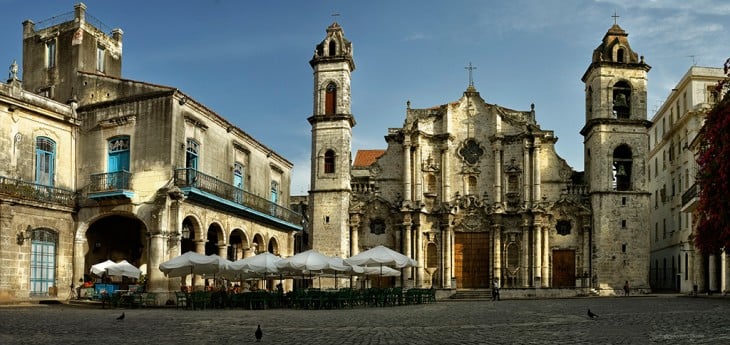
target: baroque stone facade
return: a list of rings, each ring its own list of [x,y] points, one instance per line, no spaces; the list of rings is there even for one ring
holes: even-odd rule
[[[387,129],[385,150],[359,150],[351,167],[338,160],[329,167],[319,151],[349,153],[352,121],[321,111],[322,100],[317,97],[324,84],[321,71],[336,70],[347,75],[337,82],[349,80],[349,71],[342,68],[343,60],[353,66],[351,49],[339,50],[344,38],[340,25],[333,23],[314,55],[315,100],[312,145],[319,150],[312,153],[312,189],[310,193],[311,243],[314,249],[337,245],[338,255],[349,256],[376,245],[387,245],[418,261],[418,267],[404,269],[398,285],[443,288],[489,288],[496,278],[507,288],[592,288],[601,294],[615,294],[628,279],[634,289],[648,289],[648,198],[643,157],[646,153],[646,73],[650,68],[630,48],[624,31],[617,25],[612,26],[595,52],[583,80],[586,84],[586,124],[581,133],[585,136],[586,160],[585,173],[573,170],[556,152],[554,132],[540,127],[534,104],[526,110],[515,110],[485,101],[471,82],[460,98],[450,103],[428,108],[415,108],[408,102],[403,127]],[[335,107],[349,107],[349,86],[338,84],[346,95],[337,94]],[[337,50],[336,57],[320,58],[322,46]],[[320,222],[321,216],[339,221],[330,227]],[[322,131],[322,122],[333,124]]]

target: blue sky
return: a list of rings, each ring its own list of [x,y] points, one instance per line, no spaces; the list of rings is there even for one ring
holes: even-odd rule
[[[325,28],[335,20],[341,24],[347,38],[353,42],[356,68],[352,76],[352,111],[358,123],[353,130],[353,154],[359,149],[385,149],[384,137],[389,127],[402,127],[408,99],[414,108],[425,108],[457,100],[468,85],[468,75],[464,67],[473,63],[475,87],[487,102],[525,111],[535,102],[537,119],[543,129],[554,130],[559,139],[556,150],[575,170],[583,171],[582,136],[578,133],[584,122],[583,76],[592,54],[618,13],[618,24],[629,33],[630,45],[654,68],[649,72],[648,119],[691,65],[720,67],[729,55],[730,2],[723,0],[618,0],[406,1],[402,0],[324,1],[240,1],[228,0],[186,1],[86,0],[87,12],[111,28],[121,28],[124,32],[122,77],[175,87],[187,93],[294,163],[292,194],[307,194],[309,180],[310,126],[306,120],[312,113],[312,71],[308,63],[316,46],[325,36]],[[0,64],[10,65],[13,59],[22,60],[22,22],[28,18],[36,22],[73,10],[74,1],[0,0]]]

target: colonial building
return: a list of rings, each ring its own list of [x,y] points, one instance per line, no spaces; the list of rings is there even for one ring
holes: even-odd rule
[[[313,116],[308,119],[312,127],[312,167],[309,205],[312,248],[345,258],[376,245],[387,245],[417,260],[418,267],[404,269],[399,285],[444,288],[489,288],[495,278],[505,287],[526,289],[591,287],[603,294],[614,294],[628,280],[634,289],[648,290],[648,235],[649,195],[645,179],[644,158],[647,152],[646,75],[650,67],[630,48],[624,31],[616,25],[610,28],[597,49],[583,78],[586,85],[586,122],[581,134],[585,136],[586,173],[574,171],[554,150],[558,139],[551,130],[540,128],[534,104],[525,110],[510,109],[484,100],[471,80],[463,95],[452,103],[417,109],[408,102],[403,127],[387,129],[385,150],[360,150],[350,166],[351,132],[356,120],[350,110],[350,74],[355,68],[352,46],[337,23],[332,23],[310,62],[314,70]]]
[[[148,291],[159,292],[159,301],[164,302],[164,293],[179,289],[180,284],[202,286],[202,280],[167,279],[157,267],[160,263],[187,251],[219,255],[233,260],[265,251],[287,256],[293,254],[295,233],[302,229],[302,216],[288,208],[292,163],[209,108],[174,88],[121,78],[122,50],[122,31],[116,28],[109,33],[87,20],[86,6],[80,2],[69,17],[54,17],[53,23],[25,21],[23,33],[23,83],[12,72],[9,84],[0,86],[2,148],[0,155],[0,225],[2,268],[0,272],[0,295],[15,300],[56,293],[63,297],[70,295],[70,287],[83,279],[91,265],[109,259],[116,261],[124,259],[144,269]]]
[[[695,181],[697,166],[694,152],[691,148],[696,140],[708,112],[722,97],[714,87],[725,77],[721,68],[692,66],[677,84],[652,119],[653,124],[649,131],[650,150],[647,159],[649,189],[652,193],[650,228],[651,232],[651,268],[650,281],[653,289],[689,293],[697,286],[698,292],[728,290],[727,281],[720,281],[721,273],[728,265],[726,255],[703,256],[693,245],[694,221],[693,212],[697,205],[698,188]]]

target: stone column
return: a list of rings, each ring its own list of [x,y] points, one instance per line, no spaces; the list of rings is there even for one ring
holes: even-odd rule
[[[529,157],[531,145],[525,140],[523,147],[523,167],[522,171],[523,181],[523,200],[525,208],[531,208],[531,201],[530,185],[532,174],[530,166],[530,157]]]
[[[535,138],[535,143],[533,147],[532,157],[532,161],[533,181],[533,203],[536,204],[540,202],[541,198],[541,180],[540,157],[540,142],[539,138]]]
[[[203,289],[204,287],[204,283],[202,277],[198,275],[193,275],[192,278],[191,283],[191,287],[194,289]],[[200,239],[202,240],[196,240],[194,241],[195,245],[195,252],[199,253],[200,254],[205,255],[205,240]]]
[[[442,181],[443,194],[441,197],[443,202],[449,203],[451,197],[450,186],[450,145],[448,141],[443,144],[442,150],[442,165],[441,163]]]
[[[709,282],[708,283],[708,293],[709,291],[713,292],[718,290],[718,278],[716,273],[717,271],[717,256],[714,254],[710,254],[708,262],[708,269],[709,273],[708,278]]]
[[[533,247],[534,249],[534,270],[533,276],[538,284],[534,284],[534,287],[542,287],[542,269],[543,265],[542,260],[542,233],[541,229],[540,224],[536,222],[537,223],[533,223],[534,243]]]
[[[502,146],[500,140],[495,140],[494,145],[494,159],[495,163],[494,176],[494,203],[501,203],[503,194],[501,181],[502,183]]]
[[[721,292],[726,295],[730,290],[730,258],[727,247],[721,255],[722,274],[721,287]]]
[[[81,284],[78,279],[83,279],[85,272],[85,256],[87,243],[87,239],[85,237],[81,238],[74,238],[73,263],[73,283],[76,288]]]
[[[411,146],[406,138],[403,145],[403,201],[412,201],[411,192],[412,185],[411,164]]]
[[[445,288],[451,288],[451,278],[453,277],[452,262],[451,258],[452,244],[451,238],[452,234],[449,224],[448,226],[443,227],[441,232],[442,236],[443,250],[442,249],[443,257],[442,256],[443,264],[442,287]]]
[[[531,285],[530,272],[529,247],[530,247],[529,238],[529,225],[523,225],[522,228],[522,262],[521,273],[522,287],[528,287]]]
[[[402,225],[402,234],[403,232],[402,238],[403,240],[402,245],[404,253],[408,258],[413,258],[411,249],[412,247],[412,235],[411,224],[410,220],[405,220]],[[411,279],[413,278],[413,268],[407,267],[402,271],[404,280]]]
[[[421,167],[422,162],[421,155],[421,146],[417,143],[415,147],[416,149],[414,153],[414,164],[413,168],[414,170],[415,190],[415,194],[413,199],[420,202],[416,204],[418,208],[423,197],[423,175]]]
[[[412,269],[415,271],[414,278],[414,283],[419,288],[423,286],[423,276],[422,269],[424,266],[424,260],[421,248],[422,248],[423,238],[422,232],[419,225],[414,225],[413,230],[415,233],[415,238],[413,246],[414,255],[413,257],[418,265]]]
[[[165,245],[166,237],[159,233],[149,235],[148,264],[147,273],[147,288],[153,292],[162,292],[167,290],[167,279],[159,269],[159,265],[164,261]]]
[[[549,232],[548,227],[543,227],[541,230],[543,234],[542,238],[543,246],[542,255],[543,257],[542,262],[541,283],[541,287],[545,288],[549,287],[549,283],[550,279],[549,274],[549,265],[550,267],[549,258]]]
[[[502,261],[501,228],[500,224],[493,224],[492,227],[494,240],[493,249],[494,254],[493,273],[493,277],[499,278],[501,284],[506,284],[501,274]]]
[[[357,223],[354,223],[350,225],[350,256],[353,256],[359,253],[359,240],[358,227],[359,227]]]

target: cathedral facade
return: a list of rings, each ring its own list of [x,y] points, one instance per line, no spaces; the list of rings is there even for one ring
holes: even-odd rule
[[[426,108],[415,108],[408,102],[403,127],[387,129],[385,149],[358,151],[351,163],[351,131],[356,122],[350,111],[350,75],[354,68],[352,43],[345,39],[342,28],[334,22],[310,62],[314,71],[314,114],[309,119],[312,129],[312,165],[310,199],[310,246],[331,255],[347,257],[377,245],[385,245],[415,259],[419,266],[405,269],[394,285],[449,289],[488,289],[496,279],[503,288],[541,290],[553,288],[612,295],[629,281],[633,289],[648,289],[648,236],[649,194],[646,190],[644,160],[646,153],[646,74],[650,68],[629,46],[626,33],[617,25],[611,27],[595,51],[583,79],[586,86],[585,125],[581,132],[585,139],[585,172],[575,171],[556,153],[554,132],[540,127],[534,105],[524,110],[510,109],[484,100],[472,82],[455,102]]]

